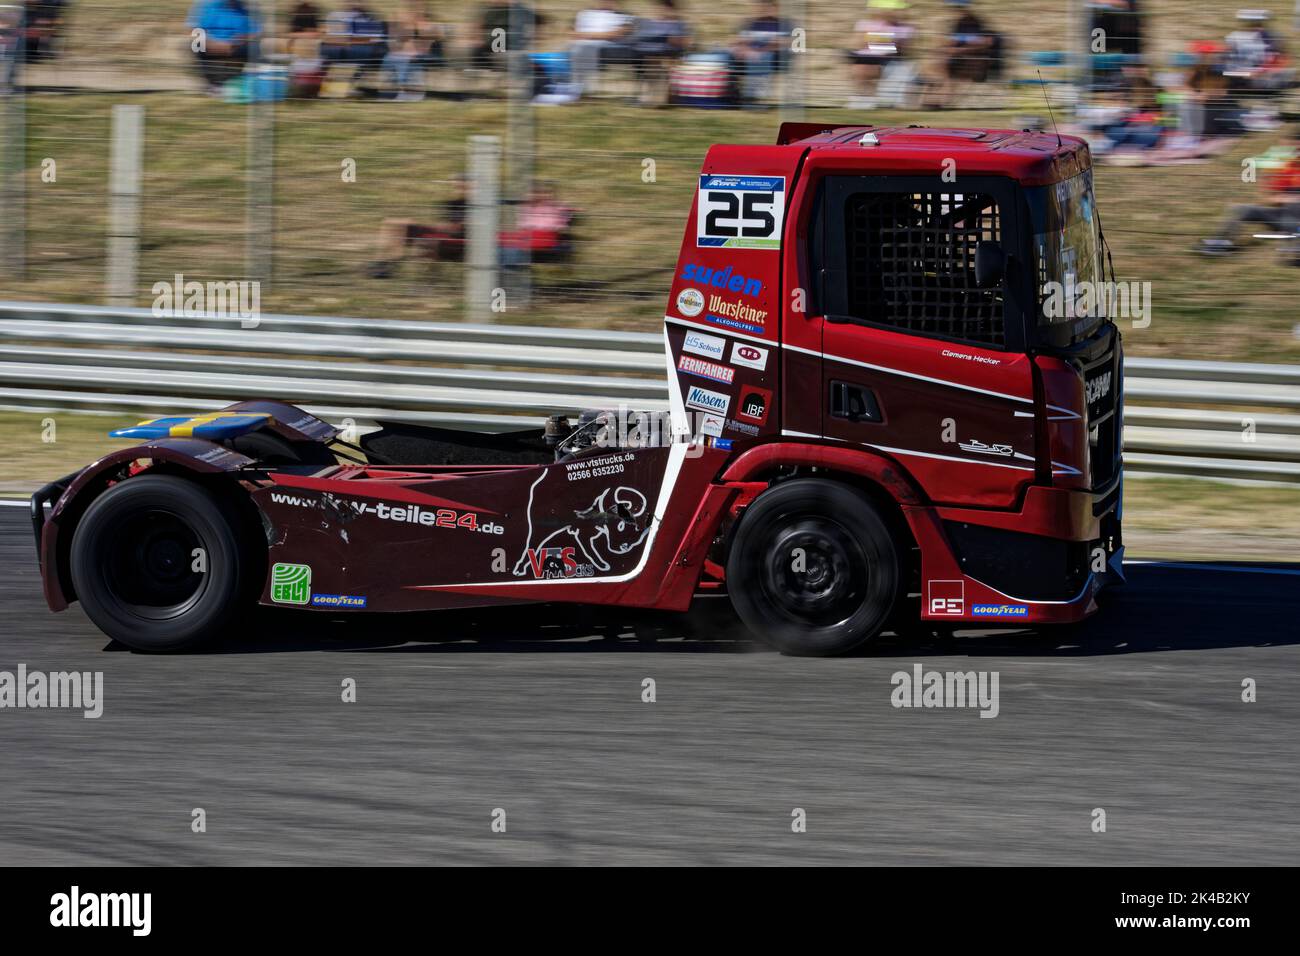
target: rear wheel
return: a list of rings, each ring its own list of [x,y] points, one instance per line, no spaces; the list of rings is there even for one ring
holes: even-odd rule
[[[231,621],[246,595],[247,570],[242,558],[235,514],[199,484],[178,477],[146,475],[122,481],[95,500],[77,525],[71,548],[71,578],[86,615],[106,634],[132,648],[144,651],[171,651],[191,648],[216,635]]]
[[[726,566],[727,587],[734,607],[745,625],[761,639],[789,655],[824,656],[845,653],[878,634],[888,618],[899,588],[899,560],[893,537],[875,505],[866,496],[840,483],[819,479],[800,479],[781,484],[762,494],[742,517],[732,543]]]

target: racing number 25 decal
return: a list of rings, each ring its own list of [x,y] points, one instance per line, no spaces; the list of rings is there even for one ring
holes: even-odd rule
[[[785,201],[785,177],[775,176],[714,175],[700,176],[697,221],[697,247],[776,249],[780,247]]]

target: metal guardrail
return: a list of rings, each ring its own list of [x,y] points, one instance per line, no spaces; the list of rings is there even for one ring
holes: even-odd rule
[[[292,401],[334,421],[347,417],[360,424],[383,418],[498,429],[536,425],[542,415],[624,403],[651,410],[666,408],[664,344],[661,335],[584,329],[276,315],[260,317],[255,328],[242,328],[239,319],[210,316],[159,318],[149,310],[0,301],[0,405],[28,410],[69,409],[125,413],[217,408],[237,399],[271,396]],[[1300,483],[1300,366],[1130,358],[1125,363],[1126,402],[1125,461],[1131,471]]]

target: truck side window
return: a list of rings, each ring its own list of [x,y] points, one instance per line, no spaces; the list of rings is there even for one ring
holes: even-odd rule
[[[944,192],[856,192],[847,197],[844,218],[846,236],[847,306],[849,316],[915,333],[947,337],[998,346],[1004,345],[1003,289],[979,289],[975,277],[975,251],[979,241],[1002,241],[999,207],[991,195]]]

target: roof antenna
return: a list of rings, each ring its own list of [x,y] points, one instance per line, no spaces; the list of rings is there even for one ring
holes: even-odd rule
[[[1044,81],[1041,75],[1041,70],[1036,70],[1040,83],[1040,87],[1044,96],[1045,104],[1047,108],[1057,140],[1058,149],[1064,146],[1057,128]]]

